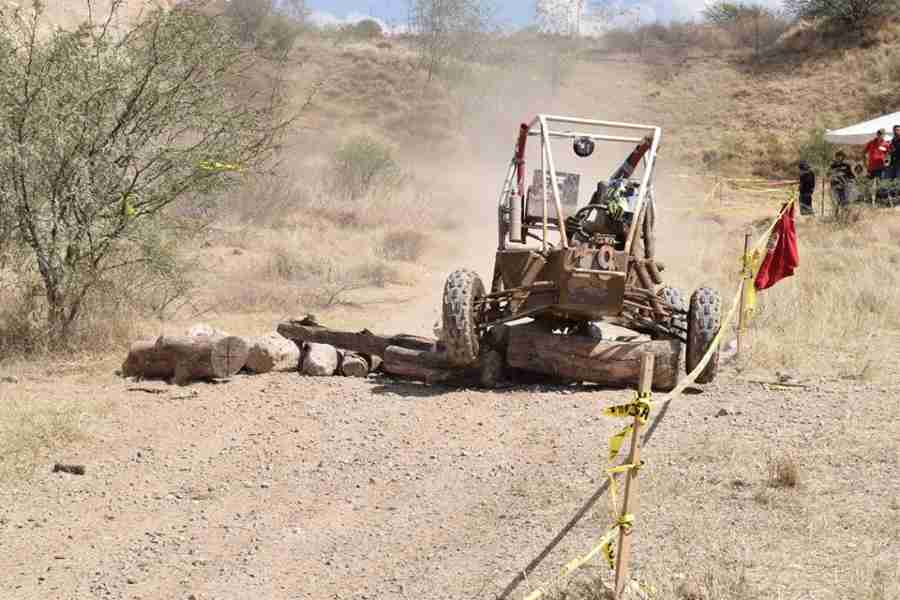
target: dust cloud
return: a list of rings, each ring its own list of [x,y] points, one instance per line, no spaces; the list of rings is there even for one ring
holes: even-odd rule
[[[521,74],[510,76],[500,84],[492,82],[491,98],[465,114],[459,127],[463,134],[456,150],[448,155],[423,155],[410,159],[406,167],[440,191],[446,205],[442,207],[462,224],[449,234],[434,234],[435,254],[430,257],[428,275],[420,284],[415,297],[396,314],[384,317],[378,325],[381,330],[429,334],[440,317],[441,290],[447,274],[458,268],[474,269],[489,286],[497,243],[497,203],[514,148],[520,124],[542,113],[615,121],[627,121],[663,127],[663,141],[656,176],[657,226],[657,254],[667,266],[666,281],[687,290],[710,281],[709,260],[720,265],[722,249],[715,223],[700,223],[685,210],[698,204],[704,196],[703,181],[693,175],[691,170],[666,158],[666,126],[646,106],[647,80],[639,65],[631,63],[593,63],[581,61],[573,65],[571,74],[556,90],[540,71],[523,66]],[[557,171],[580,173],[579,206],[586,204],[598,181],[606,180],[634,147],[629,143],[598,143],[594,154],[586,159],[575,156],[569,140],[562,139],[552,142]],[[525,154],[529,180],[534,169],[540,168],[540,145],[532,137]]]

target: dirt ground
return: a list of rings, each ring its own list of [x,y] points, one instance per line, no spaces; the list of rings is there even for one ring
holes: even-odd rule
[[[552,540],[602,483],[607,439],[618,423],[600,416],[601,406],[627,400],[631,393],[586,387],[518,387],[494,392],[432,388],[387,380],[309,379],[290,372],[185,388],[103,377],[34,377],[2,391],[109,405],[106,417],[90,422],[86,440],[45,455],[31,480],[9,483],[0,488],[0,596],[13,599],[88,598],[311,598],[494,598]],[[897,386],[859,385],[825,378],[794,387],[769,390],[731,371],[717,384],[672,403],[646,451],[636,538],[636,577],[656,586],[664,598],[687,576],[729,592],[709,597],[811,599],[896,598],[900,543],[900,409]],[[541,581],[591,545],[608,523],[606,499],[599,499],[528,580]],[[769,460],[795,459],[800,481],[797,487],[778,489],[767,484]],[[86,465],[84,476],[50,473],[55,461]],[[522,585],[508,597],[521,598],[529,586]]]

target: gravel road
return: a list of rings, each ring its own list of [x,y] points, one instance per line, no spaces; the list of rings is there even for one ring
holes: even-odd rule
[[[431,388],[386,380],[314,379],[279,373],[187,388],[124,381],[111,375],[96,382],[24,380],[15,384],[34,393],[109,399],[109,410],[88,424],[86,440],[47,456],[33,477],[0,485],[0,597],[7,599],[98,598],[189,599],[385,599],[495,598],[545,547],[602,484],[607,439],[619,424],[600,415],[601,406],[628,400],[632,393],[589,387],[517,387],[493,392]],[[663,595],[703,567],[752,590],[810,599],[843,597],[836,582],[853,586],[855,567],[866,582],[880,564],[890,573],[900,562],[900,474],[897,388],[834,380],[811,382],[809,388],[770,389],[727,372],[717,384],[673,403],[645,453],[636,542],[636,576],[652,581]],[[552,575],[565,562],[587,549],[608,523],[606,499],[599,500],[529,578],[528,585]],[[775,489],[766,484],[767,457],[774,452],[797,457],[802,483],[795,489]],[[50,472],[55,461],[86,465],[84,476]],[[523,583],[509,597],[521,598],[529,586]]]

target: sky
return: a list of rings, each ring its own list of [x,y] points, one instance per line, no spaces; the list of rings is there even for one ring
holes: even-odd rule
[[[308,0],[307,4],[314,12],[315,20],[326,23],[354,22],[370,15],[389,25],[393,23],[404,23],[406,12],[407,0]],[[622,4],[641,6],[641,22],[667,21],[673,19],[685,20],[699,17],[708,0],[622,0]],[[533,20],[535,0],[494,0],[499,9],[499,18],[503,24],[519,26],[525,25]],[[763,4],[774,7],[780,6],[780,0],[758,0]]]

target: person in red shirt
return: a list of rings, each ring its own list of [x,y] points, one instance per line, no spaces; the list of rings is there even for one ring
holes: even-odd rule
[[[871,179],[884,179],[888,157],[892,149],[892,143],[884,139],[885,129],[879,129],[875,138],[868,143],[865,148],[865,154],[868,174]]]

